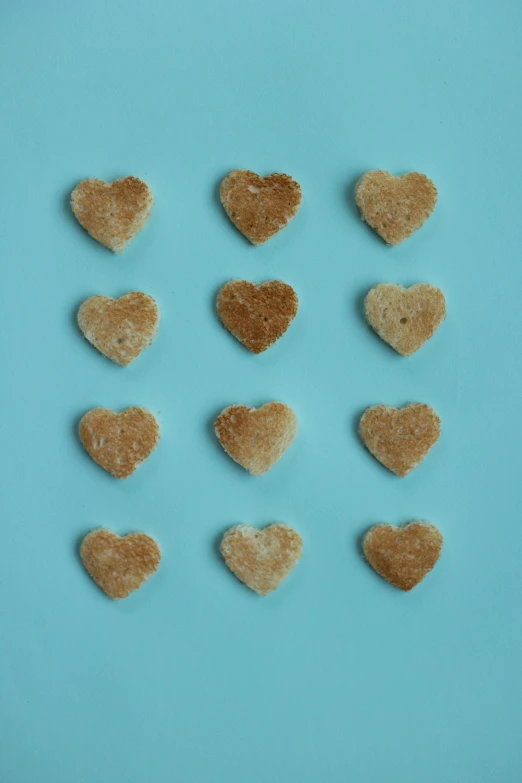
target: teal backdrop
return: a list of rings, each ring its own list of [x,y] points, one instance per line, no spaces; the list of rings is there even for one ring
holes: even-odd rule
[[[522,271],[521,45],[522,5],[516,0],[382,0],[177,0],[3,1],[0,12],[1,94],[0,260],[2,268],[0,422],[0,779],[5,783],[490,783],[518,783],[522,778],[522,526],[520,494]],[[157,199],[149,225],[122,256],[114,256],[82,231],[67,206],[71,189],[86,176],[111,180],[131,173],[149,182]],[[359,218],[352,192],[358,176],[371,168],[427,173],[439,188],[439,204],[426,226],[400,247],[388,248]],[[300,313],[284,338],[264,355],[252,356],[219,325],[214,306],[217,289],[231,278],[286,280],[300,295]],[[232,227],[218,201],[219,182],[233,168],[289,173],[303,185],[303,207],[288,229],[264,246],[255,249]],[[222,453],[211,428],[217,413],[228,404],[259,405],[274,398],[293,406],[301,424],[296,442],[280,463],[263,478],[252,478]],[[126,370],[105,359],[84,340],[75,324],[78,305],[91,294],[117,296],[135,289],[155,296],[163,314],[158,340]],[[400,358],[365,325],[362,303],[368,289],[379,282],[437,284],[447,295],[448,320],[418,355]],[[397,406],[412,400],[429,403],[442,418],[442,438],[424,463],[404,480],[382,468],[359,443],[356,426],[363,408],[379,402]],[[261,526],[276,520],[294,526],[305,540],[302,561],[281,590],[262,600],[236,581],[219,558],[222,531],[240,522]],[[128,481],[118,482],[89,460],[77,437],[78,420],[92,406],[122,409],[131,404],[147,407],[159,417],[163,440],[149,461]],[[84,533],[101,525],[122,533],[143,529],[158,539],[164,553],[159,573],[124,602],[111,602],[86,575],[78,555]],[[433,521],[446,538],[442,559],[425,581],[409,595],[394,589],[372,571],[361,557],[361,535],[374,522],[400,524],[413,519]]]

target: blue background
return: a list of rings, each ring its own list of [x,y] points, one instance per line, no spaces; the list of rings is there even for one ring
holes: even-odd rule
[[[339,783],[349,781],[404,783],[514,783],[522,778],[522,667],[520,466],[521,402],[521,32],[522,6],[516,0],[412,2],[239,0],[42,2],[3,2],[0,31],[2,57],[1,312],[0,778],[7,783],[207,783]],[[352,196],[355,179],[370,168],[425,172],[439,187],[439,204],[426,227],[397,249],[388,248],[360,221]],[[147,228],[120,257],[97,245],[76,223],[67,204],[72,186],[85,177],[115,178],[127,174],[141,176],[152,186],[157,202]],[[304,207],[288,229],[260,249],[252,247],[229,223],[218,201],[218,183],[232,168],[288,172],[303,185]],[[299,292],[301,310],[285,338],[265,354],[253,357],[218,324],[214,309],[215,291],[230,278],[286,280]],[[216,414],[229,403],[260,404],[274,398],[293,406],[300,420],[299,438],[278,466],[264,478],[252,478],[224,455],[211,432]],[[409,360],[396,355],[363,323],[362,300],[369,287],[380,282],[440,285],[447,297],[449,318],[431,342]],[[134,289],[153,294],[162,310],[157,341],[127,370],[108,362],[83,339],[74,322],[80,301],[93,294],[117,296]],[[401,404],[427,401],[443,419],[442,439],[421,467],[403,481],[386,471],[364,450],[355,433],[359,415],[371,403]],[[297,570],[278,592],[262,600],[237,582],[220,561],[217,546],[223,530],[239,522],[259,525],[284,520],[302,533],[305,551]],[[125,483],[114,480],[87,457],[76,438],[79,416],[98,405],[119,409],[134,404],[149,407],[160,419],[163,440],[151,459]],[[157,576],[128,600],[114,604],[87,578],[77,554],[82,535],[101,524],[122,533],[142,529],[157,537],[165,555]],[[374,574],[360,556],[360,535],[374,522],[400,523],[417,518],[435,522],[446,536],[443,556],[433,573],[411,594],[398,592]]]

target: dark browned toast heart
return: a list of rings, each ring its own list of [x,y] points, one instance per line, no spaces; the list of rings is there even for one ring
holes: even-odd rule
[[[441,553],[443,542],[443,536],[435,526],[427,522],[413,521],[401,527],[383,524],[376,525],[369,530],[364,537],[363,546],[365,557],[376,572],[393,585],[405,591],[409,591],[418,584],[435,565]]]
[[[297,213],[301,205],[302,194],[300,185],[288,175],[277,173],[262,177],[248,170],[234,170],[223,180],[220,190],[221,201],[229,218],[239,231],[254,245],[261,245],[287,226]]]
[[[217,312],[225,327],[246,347],[255,354],[265,351],[279,339],[286,331],[297,313],[298,307],[298,299],[293,287],[281,281],[275,280],[256,285],[245,280],[233,280],[223,286],[218,293],[217,302]]]

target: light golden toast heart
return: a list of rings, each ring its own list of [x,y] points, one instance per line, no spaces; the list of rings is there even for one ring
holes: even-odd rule
[[[296,566],[302,554],[302,540],[300,535],[287,524],[272,524],[261,530],[247,525],[237,525],[226,532],[221,543],[221,551],[227,565],[237,578],[258,594],[264,596],[277,589]]]
[[[444,294],[437,287],[427,284],[417,284],[407,288],[392,284],[380,284],[370,290],[365,300],[365,312],[368,323],[382,339],[403,356],[410,356],[432,337],[446,317],[446,304]]]
[[[150,217],[154,201],[151,189],[144,181],[132,176],[128,176],[110,183],[94,178],[85,179],[76,186],[71,195],[71,207],[77,219],[82,226],[95,240],[116,253],[121,253],[142,229]]]
[[[89,411],[82,418],[79,425],[79,436],[84,447],[95,462],[118,479],[127,478],[147,459],[158,444],[160,436],[158,423],[154,415],[144,408],[131,407],[119,413],[105,408],[96,408]]]
[[[105,296],[93,296],[82,303],[78,313],[78,324],[86,339],[104,355],[121,366],[128,366],[148,346],[156,336],[159,324],[159,309],[154,299],[149,295],[139,292],[131,292],[115,300]]]
[[[356,202],[365,221],[390,245],[397,245],[409,237],[423,225],[434,210],[437,200],[437,190],[433,182],[423,174],[414,172],[395,177],[387,171],[374,170],[365,173],[357,183],[355,192]]]
[[[443,544],[443,536],[435,526],[427,522],[413,521],[401,527],[383,524],[376,525],[367,532],[363,541],[363,550],[367,560],[374,570],[390,583],[404,591],[408,591],[420,583],[427,573],[433,569],[441,553]]]
[[[224,409],[215,422],[215,431],[221,445],[228,455],[254,476],[260,476],[269,471],[283,455],[293,442],[297,433],[297,418],[291,407],[279,402],[270,402],[257,409],[241,405],[234,405]]]
[[[248,170],[234,170],[223,180],[220,190],[221,201],[229,218],[239,231],[254,245],[261,245],[287,226],[297,213],[301,205],[302,193],[300,185],[288,175],[277,173],[262,177]]]
[[[95,582],[111,599],[118,600],[126,597],[136,590],[155,573],[159,566],[161,558],[161,551],[156,541],[146,534],[137,532],[122,537],[111,531],[104,529],[98,529],[89,533],[83,540],[79,551],[85,568]]]
[[[217,312],[225,327],[247,348],[253,353],[258,354],[266,350],[278,340],[287,330],[298,311],[298,298],[293,288],[284,282],[275,280],[256,285],[245,280],[234,280],[224,285],[220,290],[217,297]]]
[[[382,405],[373,406],[367,409],[361,418],[359,429],[361,438],[368,449],[378,461],[398,476],[404,477],[420,464],[439,438],[441,426],[440,418],[429,405],[418,403],[411,403],[400,409]]]

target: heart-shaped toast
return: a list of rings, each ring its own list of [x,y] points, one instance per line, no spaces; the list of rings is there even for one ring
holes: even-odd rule
[[[424,224],[434,210],[437,200],[437,190],[433,182],[423,174],[414,172],[395,177],[387,171],[374,170],[365,173],[357,183],[355,191],[356,202],[365,221],[390,245],[397,245],[409,237]]]
[[[132,176],[128,176],[110,183],[94,178],[85,179],[74,188],[71,195],[71,207],[77,219],[82,226],[95,240],[116,253],[121,253],[142,229],[150,217],[154,200],[150,187],[144,181]]]
[[[89,411],[82,418],[79,425],[79,436],[85,449],[95,462],[118,479],[127,478],[147,459],[158,444],[160,436],[158,422],[152,413],[142,407],[131,407],[119,413],[105,408],[96,408]]]
[[[159,309],[154,299],[149,295],[139,292],[131,292],[117,299],[99,295],[91,297],[81,304],[78,314],[78,324],[86,339],[104,355],[121,366],[127,366],[151,343],[157,333],[159,322]]]
[[[400,409],[382,405],[370,406],[361,417],[359,429],[362,440],[374,457],[390,470],[400,477],[404,477],[420,464],[439,438],[441,426],[440,418],[430,406],[419,403],[411,403]]]
[[[233,170],[223,181],[220,188],[220,198],[229,218],[239,231],[254,245],[261,245],[283,229],[297,213],[301,205],[302,193],[300,185],[288,175],[277,173],[262,177],[248,170]]]
[[[261,530],[247,525],[237,525],[227,531],[222,539],[221,551],[227,565],[237,578],[258,594],[264,596],[278,588],[296,566],[302,554],[302,540],[300,534],[286,524],[272,524]]]
[[[297,433],[298,422],[294,411],[288,406],[279,402],[270,402],[257,409],[241,405],[235,405],[225,408],[215,422],[215,431],[222,447],[229,456],[254,476],[260,476],[269,471],[283,455],[293,442]]]
[[[116,600],[125,598],[137,589],[157,571],[161,558],[161,551],[156,541],[146,534],[137,532],[122,537],[111,531],[104,529],[98,529],[88,533],[81,544],[80,553],[85,569],[100,588],[112,599]]]
[[[256,285],[245,280],[233,280],[224,285],[220,290],[217,297],[217,312],[224,326],[247,348],[253,353],[258,354],[266,350],[272,345],[285,333],[298,311],[298,299],[293,287],[281,281],[275,280]]]
[[[375,525],[366,533],[363,542],[363,549],[365,557],[374,570],[390,583],[404,591],[408,591],[420,583],[427,573],[433,569],[441,553],[444,538],[436,526],[426,522],[414,521],[400,527],[384,524]]]
[[[446,317],[446,304],[444,295],[440,289],[428,284],[417,284],[405,289],[398,285],[382,283],[371,289],[365,299],[365,312],[368,323],[382,339],[403,356],[410,356],[432,337]]]

